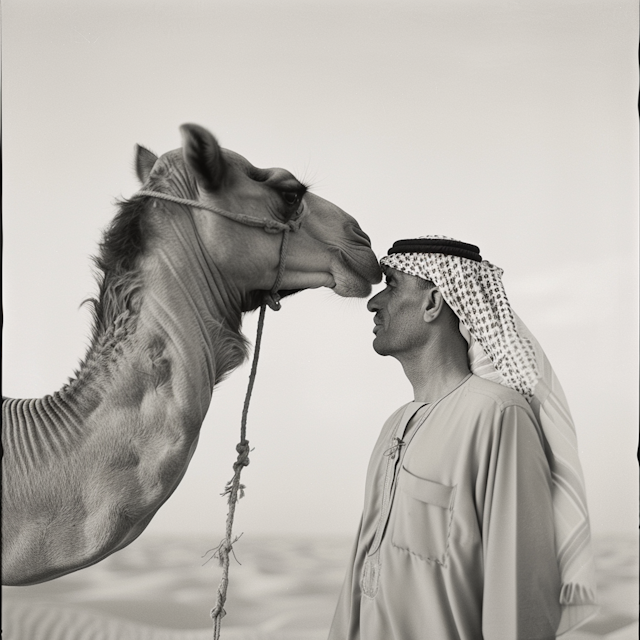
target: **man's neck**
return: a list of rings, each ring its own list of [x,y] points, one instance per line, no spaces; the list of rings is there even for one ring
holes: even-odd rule
[[[412,353],[410,357],[399,358],[405,373],[413,388],[415,401],[426,402],[435,402],[454,389],[470,373],[467,355],[467,343],[460,334],[453,341],[449,340],[445,343],[431,343],[418,353]]]

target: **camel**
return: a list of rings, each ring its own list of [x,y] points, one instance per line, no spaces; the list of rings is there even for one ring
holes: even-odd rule
[[[366,297],[382,276],[369,239],[355,219],[333,204],[313,194],[289,172],[281,168],[259,169],[235,152],[221,148],[213,134],[196,124],[182,125],[183,146],[159,157],[138,145],[135,170],[144,189],[119,205],[119,210],[103,237],[96,262],[101,272],[98,297],[93,301],[93,329],[89,348],[74,377],[57,392],[38,399],[3,399],[3,514],[2,584],[27,585],[47,581],[98,562],[135,540],[181,481],[193,454],[214,386],[246,359],[248,345],[241,332],[242,314],[256,309],[277,281],[280,297],[311,288],[328,287],[342,297]]]

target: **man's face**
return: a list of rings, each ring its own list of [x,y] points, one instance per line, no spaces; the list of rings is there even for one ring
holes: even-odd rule
[[[383,267],[386,284],[386,288],[370,299],[367,306],[368,310],[374,312],[374,329],[375,337],[373,343],[374,350],[379,354],[399,357],[424,345],[428,339],[429,325],[423,319],[427,290],[420,286],[419,278],[388,267]]]

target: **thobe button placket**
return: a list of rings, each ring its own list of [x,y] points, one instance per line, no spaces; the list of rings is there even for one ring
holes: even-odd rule
[[[385,478],[383,488],[380,515],[373,541],[364,563],[361,585],[363,594],[368,597],[374,597],[378,589],[380,570],[380,547],[389,517],[396,485],[396,478],[410,440],[427,416],[423,418],[413,431],[407,442],[403,440],[406,429],[410,421],[426,403],[414,403],[407,406],[394,432],[387,454],[387,463],[385,469]]]

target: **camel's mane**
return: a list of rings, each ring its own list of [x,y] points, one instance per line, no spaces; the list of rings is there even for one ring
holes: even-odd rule
[[[106,355],[128,334],[139,312],[141,277],[140,258],[146,251],[153,233],[146,196],[136,195],[130,199],[119,201],[117,213],[105,231],[99,247],[99,253],[93,259],[98,271],[97,277],[99,289],[97,297],[86,300],[91,307],[93,318],[92,339],[90,348],[80,370],[75,372],[75,379],[70,379],[69,384],[76,389],[81,388]],[[216,382],[220,381],[247,357],[248,346],[243,336],[230,330],[220,322],[209,328],[216,341]]]
[[[94,342],[113,326],[117,319],[126,313],[133,315],[137,312],[135,295],[140,285],[139,257],[145,252],[151,230],[146,209],[146,198],[142,196],[135,196],[131,199],[118,202],[119,210],[105,231],[99,247],[99,254],[93,259],[98,271],[98,297],[86,300],[92,306],[93,324],[92,336]]]

